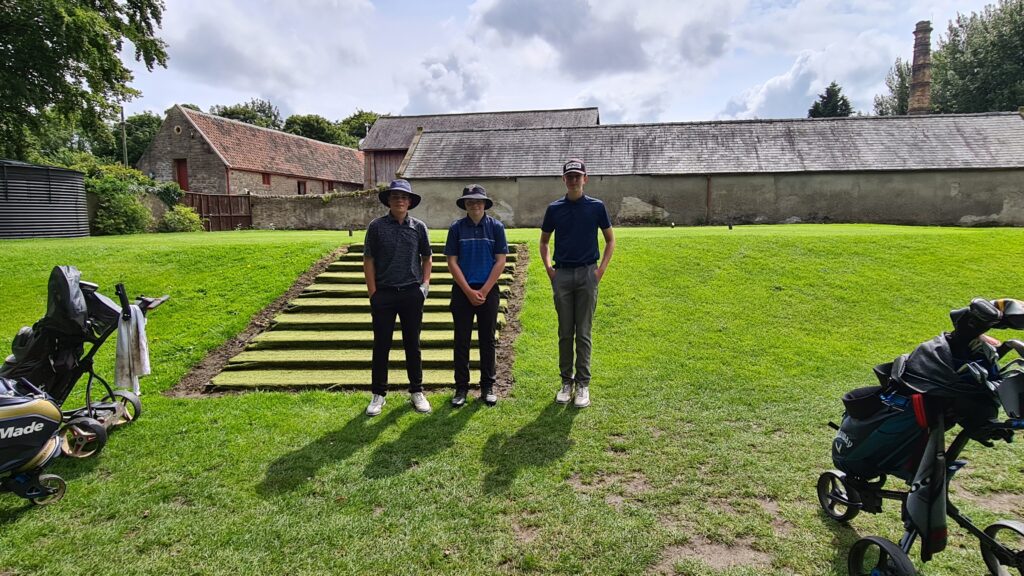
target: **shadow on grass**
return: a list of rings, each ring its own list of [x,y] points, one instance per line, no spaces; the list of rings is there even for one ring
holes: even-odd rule
[[[483,484],[483,492],[490,494],[506,491],[522,468],[529,467],[537,467],[544,466],[562,458],[574,444],[569,435],[574,419],[581,410],[551,402],[546,406],[537,419],[521,428],[510,437],[503,433],[495,434],[489,437],[484,448],[483,462],[493,468],[485,476]]]
[[[464,407],[455,409],[446,401],[430,415],[420,415],[423,417],[404,431],[399,438],[386,444],[379,446],[371,457],[364,471],[364,476],[368,478],[383,478],[400,474],[415,467],[423,460],[434,454],[452,446],[456,435],[468,422],[473,413],[480,409],[481,402],[471,399]]]
[[[393,424],[412,408],[408,403],[386,412],[381,416],[370,418],[361,412],[351,419],[343,428],[329,433],[317,440],[297,450],[284,455],[270,464],[264,479],[257,487],[257,493],[263,496],[269,496],[297,489],[315,475],[317,471],[326,464],[346,459],[361,447],[373,442],[385,429]]]
[[[817,511],[817,515],[824,525],[832,534],[832,541],[835,547],[835,553],[832,559],[833,572],[837,574],[844,574],[848,573],[848,556],[849,550],[855,541],[862,537],[857,530],[848,523],[835,521],[829,517],[819,508]]]

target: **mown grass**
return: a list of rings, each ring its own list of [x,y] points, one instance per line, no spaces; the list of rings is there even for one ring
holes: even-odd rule
[[[899,510],[856,518],[849,528],[831,523],[818,511],[813,482],[829,464],[830,431],[825,424],[841,415],[839,397],[847,389],[872,382],[871,369],[948,327],[947,312],[977,296],[1023,296],[1024,231],[852,226],[788,226],[691,229],[620,229],[618,251],[602,286],[596,324],[591,408],[581,411],[553,405],[557,371],[555,323],[548,284],[535,254],[537,230],[511,230],[511,240],[529,242],[533,251],[516,360],[514,393],[491,410],[474,403],[457,412],[445,406],[451,392],[433,393],[434,415],[417,415],[397,389],[381,417],[362,417],[368,393],[261,393],[186,400],[162,396],[205,352],[232,336],[316,259],[350,238],[344,233],[252,232],[74,240],[0,242],[0,344],[6,348],[18,327],[38,319],[45,307],[45,280],[52,264],[74,263],[109,292],[114,281],[125,281],[130,293],[171,294],[173,300],[153,314],[149,325],[155,374],[143,381],[146,414],[136,423],[115,433],[99,458],[82,461],[59,460],[51,469],[70,481],[66,499],[45,509],[27,506],[10,494],[0,496],[0,572],[19,574],[170,574],[478,573],[502,572],[632,574],[663,568],[685,574],[845,574],[845,552],[858,535],[900,536]],[[988,450],[974,444],[965,455],[972,463],[955,482],[977,495],[1015,494],[1016,517],[1024,515],[1020,443]],[[984,574],[974,540],[953,526],[950,547],[922,570],[927,575]],[[664,552],[712,548],[739,557],[753,550],[758,562],[717,572],[700,560]],[[977,501],[962,506],[980,525],[1006,515]],[[110,373],[113,346],[98,364]]]

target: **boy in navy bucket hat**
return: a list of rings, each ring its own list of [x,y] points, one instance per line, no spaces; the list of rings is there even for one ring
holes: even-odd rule
[[[457,220],[449,228],[444,252],[448,266],[456,285],[452,291],[450,307],[454,323],[454,366],[455,393],[452,399],[452,406],[458,408],[465,404],[469,386],[469,354],[474,316],[477,323],[480,352],[480,397],[487,405],[494,405],[498,399],[494,389],[496,374],[495,334],[500,296],[497,280],[504,270],[508,248],[503,224],[485,213],[494,205],[482,186],[473,184],[466,187],[456,204],[467,213],[466,217]]]
[[[372,399],[366,410],[367,416],[376,416],[383,410],[388,384],[388,367],[396,316],[400,318],[411,401],[416,411],[426,413],[431,411],[430,405],[423,393],[420,336],[425,298],[428,294],[431,271],[431,251],[426,224],[407,213],[420,203],[421,197],[413,192],[409,181],[399,179],[391,182],[388,188],[379,193],[380,202],[390,208],[388,214],[375,219],[368,225],[365,237],[363,264],[364,276],[370,299],[374,337],[372,360]]]

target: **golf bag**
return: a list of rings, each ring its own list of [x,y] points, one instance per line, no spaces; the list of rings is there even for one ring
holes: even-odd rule
[[[905,522],[922,536],[922,558],[926,560],[946,546],[946,479],[945,432],[958,424],[971,438],[987,443],[994,439],[1007,439],[1013,432],[997,426],[1001,397],[1019,388],[1014,381],[999,391],[1003,380],[997,360],[1010,350],[1009,343],[997,346],[998,342],[983,334],[991,328],[1024,329],[1024,302],[1008,299],[990,301],[975,299],[970,306],[949,313],[955,329],[921,344],[911,353],[873,369],[881,385],[852,390],[843,397],[845,412],[832,445],[832,458],[836,467],[850,476],[867,480],[893,474],[911,485],[904,510]],[[1015,406],[1013,399],[1006,398],[1003,406]]]

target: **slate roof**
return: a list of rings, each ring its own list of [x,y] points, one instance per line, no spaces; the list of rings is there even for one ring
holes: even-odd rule
[[[181,107],[187,117],[232,169],[272,173],[306,178],[358,184],[363,183],[363,154],[358,150],[326,143],[209,114]]]
[[[403,176],[407,178],[464,178],[538,176],[560,175],[560,165],[571,156],[585,159],[590,175],[665,175],[751,173],[885,171],[963,169],[1024,168],[1024,119],[1017,113],[989,113],[983,114],[740,121],[622,125],[548,129],[424,132],[411,156]]]
[[[375,122],[362,145],[362,150],[399,150],[408,149],[418,128],[422,127],[425,131],[453,131],[499,129],[562,127],[571,126],[591,126],[599,124],[599,113],[596,107],[588,108],[497,112],[408,116],[382,116]]]

